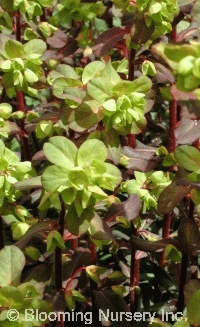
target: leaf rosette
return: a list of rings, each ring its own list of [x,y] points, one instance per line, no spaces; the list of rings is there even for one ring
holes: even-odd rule
[[[61,195],[64,202],[75,209],[78,216],[81,216],[85,209],[90,208],[93,213],[93,208],[96,202],[100,200],[104,199],[108,196],[104,191],[104,189],[113,191],[121,181],[121,173],[115,166],[110,163],[105,162],[108,155],[108,152],[106,147],[101,140],[93,139],[87,140],[77,149],[73,142],[61,136],[56,136],[49,139],[49,142],[44,144],[44,152],[47,159],[54,165],[47,167],[42,175],[42,184],[47,192]]]
[[[34,83],[38,82],[43,75],[42,62],[42,56],[46,50],[46,44],[43,40],[35,39],[29,41],[23,45],[23,44],[15,40],[5,38],[1,40],[2,42],[2,47],[0,51],[0,69],[4,74],[2,80],[3,86],[7,89],[13,89],[22,90],[26,93],[32,94],[36,91],[31,87]]]

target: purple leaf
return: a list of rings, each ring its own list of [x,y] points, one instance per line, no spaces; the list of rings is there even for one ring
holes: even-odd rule
[[[107,213],[105,218],[110,221],[115,219],[118,216],[122,216],[126,218],[130,221],[134,219],[138,216],[141,209],[141,201],[139,197],[135,194],[131,194],[127,200],[119,203],[113,203],[110,207]]]
[[[176,185],[181,186],[191,186],[196,189],[200,191],[200,182],[191,182],[189,181],[185,178],[178,180],[175,182]]]
[[[73,255],[71,260],[64,263],[63,268],[63,280],[68,280],[79,268],[83,266],[87,266],[91,264],[92,259],[92,255],[89,249],[80,247],[79,246]]]
[[[63,48],[66,44],[68,41],[68,39],[65,33],[59,29],[54,33],[54,35],[53,36],[48,38],[47,41],[48,44],[54,48]]]
[[[129,311],[125,301],[122,297],[110,289],[103,289],[105,290],[94,291],[95,301],[97,307],[102,314],[100,318],[103,318],[108,321],[112,319],[112,318],[109,314],[111,313],[113,316],[113,320],[116,316],[115,325],[116,326],[127,326],[127,320],[125,316],[123,315],[121,320],[120,317],[120,313],[123,312],[127,312]],[[117,315],[119,315],[118,317],[117,319]]]
[[[114,46],[124,35],[129,33],[130,31],[130,27],[113,27],[106,31],[101,34],[97,39],[92,49],[94,54],[99,57],[103,56],[109,52]]]
[[[193,92],[186,92],[188,93],[178,90],[175,85],[172,85],[171,90],[170,89],[172,96],[173,94],[173,98],[177,101],[188,101],[195,100],[197,99],[195,93]]]
[[[175,78],[171,71],[163,65],[159,63],[154,63],[154,65],[156,69],[156,74],[154,78],[153,77],[153,82],[160,83],[165,83],[169,81],[169,82],[173,84],[175,82]]]
[[[158,205],[157,209],[159,213],[163,214],[167,214],[170,213],[183,198],[190,190],[191,189],[187,186],[177,186],[177,181],[173,181],[171,184],[166,187],[160,195],[158,201]]]
[[[164,239],[156,241],[150,241],[142,239],[133,235],[132,235],[130,240],[132,247],[136,250],[140,250],[146,252],[154,252],[159,250],[163,250],[168,244],[172,244],[173,245],[179,249],[180,248],[178,243],[176,240],[169,238]]]
[[[50,221],[44,221],[36,224],[30,227],[28,230],[20,240],[15,243],[15,246],[19,247],[20,249],[24,249],[27,245],[29,241],[30,241],[32,237],[37,236],[38,236],[39,233],[48,232],[49,232],[52,230],[55,223],[56,222],[52,220]]]
[[[150,171],[155,168],[159,160],[155,155],[155,151],[157,151],[152,147],[143,146],[145,148],[141,148],[138,146],[134,149],[128,146],[123,146],[125,147],[122,147],[121,153],[130,158],[129,163],[126,167],[131,170],[136,170],[142,172],[146,172]]]
[[[200,240],[200,235],[199,228],[197,224],[193,218],[184,218],[181,222],[178,229],[178,237],[179,243],[182,249],[185,253],[189,255],[193,249],[194,250],[199,244]]]
[[[182,118],[179,122],[175,130],[175,136],[177,144],[190,144],[192,143],[199,138],[200,138],[200,123],[198,120],[194,120],[187,118]]]

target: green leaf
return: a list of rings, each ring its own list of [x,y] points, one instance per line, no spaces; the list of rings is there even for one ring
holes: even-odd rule
[[[0,289],[0,305],[4,307],[13,308],[18,309],[18,310],[22,308],[23,304],[23,296],[21,293],[16,287],[12,286],[8,285],[10,286],[5,286]]]
[[[95,265],[91,265],[86,267],[86,272],[89,277],[98,284],[100,284],[100,275],[106,272],[106,268],[104,267],[100,267]]]
[[[57,248],[55,247],[58,247],[63,250],[66,248],[65,245],[65,244],[61,235],[58,231],[54,230],[55,231],[52,231],[48,234],[47,239],[47,251],[52,252]]]
[[[71,185],[68,178],[68,169],[66,168],[54,165],[53,166],[47,167],[45,171],[43,173],[41,179],[42,184],[47,192],[54,192],[60,187],[61,187],[60,191],[63,191],[63,189],[71,187]]]
[[[181,252],[174,246],[170,244],[171,245],[167,245],[164,250],[164,256],[167,261],[180,262],[181,262]]]
[[[65,299],[67,306],[71,311],[75,309],[76,305],[75,302],[75,298],[73,296],[73,292],[72,290],[69,290],[65,291]]]
[[[185,299],[187,307],[187,320],[191,327],[192,326],[196,326],[196,327],[200,325],[200,312],[199,308],[200,294],[200,281],[198,280],[190,280],[185,286]]]
[[[82,132],[91,128],[96,125],[99,121],[102,115],[102,113],[101,106],[96,101],[92,100],[88,101],[86,101],[74,109],[70,115],[69,120],[69,127],[75,131],[80,132]]]
[[[52,121],[47,121],[43,120],[41,121],[37,124],[35,132],[36,132],[36,137],[37,135],[38,139],[40,139],[44,138],[48,136],[52,136],[53,132],[53,125]]]
[[[24,249],[31,238],[35,236],[39,233],[51,231],[53,229],[53,225],[51,221],[42,221],[30,227],[24,236],[17,242],[15,244],[18,248],[23,249]]]
[[[40,5],[47,8],[51,7],[54,1],[55,0],[37,0]]]
[[[9,1],[9,2],[6,0],[0,0],[0,5],[5,11],[9,12],[13,12],[15,10],[14,7],[14,0]]]
[[[11,70],[12,70],[12,61],[10,60],[4,60],[6,61],[2,62],[0,66],[3,72],[7,72]]]
[[[78,302],[85,302],[86,300],[86,299],[81,293],[76,290],[67,290],[65,293],[65,300],[68,307],[71,311],[74,310],[76,305],[75,304],[75,299]]]
[[[24,56],[24,48],[21,42],[19,42],[15,40],[8,40],[5,45],[5,50],[8,57],[12,59],[17,58],[23,58]]]
[[[148,76],[148,75],[151,76],[155,76],[156,74],[156,69],[153,63],[153,62],[146,60],[142,63],[142,71],[143,75]]]
[[[118,93],[118,97],[120,95],[127,95],[132,93],[133,92],[144,93],[148,92],[151,88],[152,84],[151,80],[147,77],[146,76],[142,76],[132,81],[120,81],[117,85],[113,87],[113,92],[116,96]]]
[[[120,158],[120,150],[121,150],[119,137],[117,132],[113,129],[112,128],[108,134],[104,129],[101,133],[101,139],[106,146],[108,151],[108,159],[112,161],[116,166],[119,162]]]
[[[45,42],[39,39],[34,39],[32,40],[31,40],[26,43],[25,42],[24,48],[25,54],[26,56],[31,58],[32,53],[33,54],[38,56],[33,56],[36,58],[42,56],[46,50],[47,47]]]
[[[23,252],[15,246],[11,245],[12,246],[5,246],[0,252],[0,285],[1,287],[9,285],[13,285],[16,286],[19,284],[21,276],[22,269],[24,268],[25,262],[25,258]]]
[[[111,190],[113,191],[120,183],[122,178],[121,175],[121,173],[117,167],[112,164],[108,163],[106,163],[106,172],[100,177],[96,178],[96,181],[98,181],[99,185],[100,186],[106,189]]]
[[[25,251],[26,255],[28,255],[31,259],[36,260],[37,260],[41,257],[41,253],[40,252],[37,248],[32,246],[27,246],[29,247],[26,247]]]
[[[86,299],[81,293],[76,290],[72,290],[73,297],[77,300],[75,301],[81,302],[85,302],[86,300]]]
[[[96,62],[92,62],[86,65],[83,71],[82,78],[83,84],[85,84],[90,80],[98,75],[105,67],[105,63],[104,63],[101,61],[94,61]]]
[[[74,167],[76,168],[71,169],[68,174],[69,181],[76,189],[80,190],[84,190],[88,186],[89,182],[87,176],[84,171],[84,170],[78,167]]]
[[[106,101],[102,104],[102,105],[104,109],[105,112],[106,110],[106,115],[110,116],[111,115],[115,112],[116,112],[117,108],[116,103],[114,99],[110,99]]]
[[[77,151],[77,149],[73,142],[62,136],[54,136],[56,137],[51,137],[48,142],[44,144],[44,153],[48,160],[52,163],[56,165],[64,168],[67,170],[74,167],[75,166],[75,162]]]
[[[20,284],[17,288],[21,293],[24,297],[28,298],[32,298],[40,296],[39,290],[38,292],[36,288],[34,285],[33,286],[34,283],[37,287],[37,285],[35,281],[32,281],[33,284],[29,282],[27,282]],[[41,286],[42,291],[44,290]]]
[[[196,171],[200,169],[200,153],[198,150],[191,146],[187,145],[180,145],[175,151],[174,155],[175,159],[180,166],[190,171]]]
[[[77,158],[77,162],[80,167],[89,166],[92,164],[93,160],[98,159],[96,160],[104,161],[106,160],[108,153],[106,147],[103,143],[102,141],[95,139],[89,139],[91,140],[86,140],[80,147],[78,151]]]
[[[107,100],[109,100],[112,95],[112,87],[109,81],[101,77],[97,77],[95,78],[94,78],[88,82],[87,87],[88,94],[94,99],[101,104]]]
[[[13,69],[16,70],[23,70],[24,68],[24,61],[20,58],[15,58],[13,61]]]
[[[25,69],[24,71],[24,75],[28,83],[33,83],[38,81],[38,77],[33,71],[29,69]]]
[[[177,72],[182,75],[186,75],[190,73],[192,70],[194,66],[195,58],[196,57],[189,55],[191,56],[186,56],[186,57],[180,60],[177,66]]]
[[[89,227],[89,222],[92,218],[94,215],[94,213],[93,208],[89,207],[82,211],[81,215],[78,215],[74,204],[72,204],[69,208],[69,209],[66,216],[66,224],[68,231],[74,235],[79,236],[80,236],[87,232],[87,231]]]
[[[102,104],[104,102],[112,97],[112,90],[113,86],[114,86],[121,81],[121,79],[118,74],[112,66],[110,61],[106,66],[102,73],[101,77],[96,77],[90,80],[87,85],[88,94],[94,99],[97,101]]]
[[[24,38],[25,40],[29,40],[37,38],[37,34],[30,28],[29,27],[25,29],[24,34]]]
[[[82,84],[80,80],[76,79],[61,77],[60,78],[56,78],[53,82],[53,92],[55,96],[61,99],[65,99],[69,101],[70,104],[70,101],[77,106],[77,104],[80,104],[86,93],[82,86]]]
[[[175,45],[169,44],[160,43],[154,46],[153,45],[153,50],[163,58],[168,64],[171,68],[176,69],[177,67],[177,63],[181,62],[179,61],[181,60],[187,56],[192,56],[196,57],[196,49],[192,46],[188,44],[179,45]]]
[[[13,238],[14,240],[18,240],[22,238],[22,237],[27,231],[30,227],[31,226],[24,222],[14,222],[11,227]]]
[[[51,78],[53,80],[60,77],[64,77],[77,80],[79,79],[79,76],[74,69],[74,68],[69,65],[64,64],[60,64],[56,66],[56,70],[52,70],[49,74],[49,75]]]

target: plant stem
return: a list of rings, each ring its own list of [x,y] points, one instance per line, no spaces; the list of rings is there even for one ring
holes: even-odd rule
[[[77,239],[72,239],[71,243],[72,245],[72,250],[75,251],[77,250],[78,244],[78,239],[76,238]]]
[[[184,288],[187,278],[187,274],[188,262],[189,260],[188,255],[183,252],[182,255],[181,267],[179,283],[179,291],[177,305],[177,311],[179,312],[183,312],[184,306]]]
[[[58,291],[62,289],[62,277],[63,273],[62,266],[62,251],[58,246],[55,250],[55,287],[56,291]],[[61,201],[61,208],[60,215],[58,223],[58,228],[57,230],[61,235],[63,237],[65,222],[65,206],[63,201]]]
[[[163,218],[163,226],[162,235],[163,239],[168,238],[170,237],[170,233],[171,219],[171,213],[167,214],[165,214]],[[164,250],[161,255],[161,259],[160,262],[161,266],[164,266],[165,265]]]
[[[168,145],[168,152],[171,153],[175,151],[176,147],[175,132],[174,134],[177,123],[177,101],[174,99],[170,101],[169,106],[169,132],[168,136],[169,140]],[[163,226],[162,237],[164,238],[168,238],[170,233],[171,219],[171,213],[164,215]],[[171,37],[173,41],[176,41],[176,34],[177,36],[176,25],[171,32]],[[163,267],[165,263],[164,254],[164,250],[161,255],[161,264]]]
[[[3,88],[2,91],[0,100],[1,104],[3,102],[5,102],[6,94],[5,88]]]
[[[128,79],[129,81],[133,81],[134,79],[134,67],[135,53],[136,53],[135,49],[131,49],[129,52],[129,60],[128,75]],[[133,148],[135,148],[135,136],[134,134],[130,134],[129,137],[129,143],[128,145]]]
[[[20,42],[21,42],[21,15],[19,11],[17,11],[16,14],[16,31],[15,29],[16,36],[16,40]]]
[[[4,245],[4,235],[3,224],[3,220],[1,216],[0,218],[0,250],[3,249]]]
[[[174,132],[177,124],[177,102],[174,98],[169,104],[169,140],[168,149],[169,153],[174,152],[176,147],[175,136]],[[176,26],[174,26],[171,33],[171,39],[175,42],[176,42],[177,36],[177,31]]]
[[[168,137],[169,137],[168,149],[169,153],[171,153],[175,151],[176,145],[175,135],[174,133],[177,123],[177,102],[174,98],[171,102],[170,100],[169,109],[169,133]]]
[[[139,267],[140,269],[139,261],[140,260],[136,259],[136,250],[132,248],[131,249],[131,260],[130,279],[130,310],[133,315],[135,311],[138,311],[139,294],[135,292],[135,286],[139,286]],[[131,224],[131,234],[137,236],[137,229],[133,226],[135,225]]]
[[[134,79],[134,67],[135,53],[136,53],[135,49],[131,49],[129,52],[129,60],[128,75],[128,79],[129,81],[133,81]]]
[[[24,126],[24,121],[25,120],[21,119],[20,124],[21,131],[20,138],[22,149],[23,156],[23,160],[28,161],[32,160],[31,159],[30,151],[29,146],[28,138],[26,135],[26,134]],[[21,36],[22,32],[21,29],[21,15],[19,11],[18,10],[15,14],[16,20],[15,28],[16,40],[20,42],[21,42]],[[18,109],[23,112],[25,112],[24,99],[23,91],[19,90],[18,92],[17,90],[17,101]]]
[[[90,280],[90,289],[91,295],[92,309],[93,325],[96,327],[101,327],[102,325],[100,320],[99,322],[99,311],[96,305],[95,300],[94,291],[96,291],[98,290],[98,286],[91,278]],[[96,247],[93,242],[92,243],[89,239],[89,248],[92,254],[92,262],[91,262],[94,266],[96,263],[96,258],[97,260],[96,253]]]
[[[134,134],[130,134],[129,136],[129,140],[128,145],[133,148],[135,148],[135,135]]]
[[[31,161],[31,157],[29,145],[28,138],[26,135],[24,123],[24,121],[25,120],[21,119],[20,124],[21,132],[20,137],[22,149],[23,156],[23,160],[27,161]],[[17,101],[18,109],[23,112],[25,112],[24,98],[23,91],[17,91]]]

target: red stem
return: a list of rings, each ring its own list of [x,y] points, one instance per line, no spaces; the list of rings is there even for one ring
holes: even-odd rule
[[[93,322],[94,326],[99,327],[103,326],[102,325],[100,320],[99,322],[99,311],[96,305],[95,300],[94,291],[96,291],[98,290],[98,286],[90,277],[90,290],[91,294],[92,310]],[[96,253],[96,247],[93,242],[92,243],[89,239],[89,248],[92,254],[92,264],[95,265],[96,263],[97,256]]]
[[[62,278],[63,274],[62,257],[62,251],[58,246],[55,250],[55,289],[58,291],[62,289]],[[65,223],[65,205],[63,201],[61,201],[61,208],[58,225],[58,229],[57,230],[61,235],[63,238]]]
[[[20,124],[21,131],[20,138],[22,149],[23,156],[23,160],[28,161],[32,160],[31,159],[29,144],[27,135],[26,134],[24,126],[24,121],[25,120],[21,119]],[[15,15],[16,17],[15,31],[16,35],[16,40],[20,42],[21,42],[21,15],[19,11],[17,11]],[[25,112],[24,98],[23,91],[17,91],[17,101],[18,109],[23,112]]]
[[[129,52],[129,60],[128,75],[128,79],[129,81],[133,81],[134,79],[134,68],[135,52],[136,54],[135,49],[131,49]]]
[[[21,132],[20,137],[22,149],[23,156],[23,160],[28,161],[32,160],[31,159],[31,156],[30,151],[28,138],[26,135],[26,133],[24,123],[24,119],[21,119],[20,124]],[[18,109],[23,112],[25,112],[24,98],[23,91],[17,91],[17,99]]]
[[[168,136],[169,138],[168,147],[168,151],[169,153],[173,153],[175,151],[176,147],[175,130],[177,123],[177,102],[174,98],[169,104],[169,132]],[[171,218],[171,213],[164,215],[163,228],[162,234],[163,238],[168,238],[170,234]],[[176,41],[177,31],[176,32],[176,27],[174,27],[171,33],[171,39],[174,41]],[[164,252],[162,252],[161,259],[161,264],[163,267],[165,263]]]
[[[176,100],[171,100],[169,106],[169,138],[168,149],[169,153],[171,153],[175,151],[176,147],[176,143],[175,136],[174,132],[177,124],[177,104]]]
[[[130,279],[130,310],[133,315],[134,313],[134,312],[138,311],[139,296],[136,292],[135,290],[135,286],[139,286],[139,277],[140,265],[139,261],[136,257],[136,250],[132,248],[131,253],[131,260]],[[132,223],[131,228],[131,233],[136,236],[138,235],[137,230]]]
[[[78,268],[75,272],[75,274],[74,272],[70,279],[67,283],[65,288],[65,292],[66,291],[70,289],[70,286],[73,280],[77,275],[80,271],[82,271],[86,269],[85,267],[82,267]]]
[[[0,217],[0,250],[3,249],[4,245],[4,233],[3,224],[3,220],[1,216]]]
[[[129,140],[128,145],[133,148],[135,148],[135,135],[133,134],[129,134]]]
[[[169,109],[169,140],[168,149],[169,153],[174,152],[176,147],[175,136],[174,132],[177,124],[177,102],[174,98],[171,102],[170,100]],[[170,37],[171,36],[172,41],[176,42],[177,35],[177,31],[176,27],[177,26],[173,27]]]
[[[128,71],[129,71],[128,75],[128,79],[129,81],[133,81],[134,79],[134,68],[135,52],[136,54],[135,49],[131,49],[129,52],[129,66]],[[129,143],[128,145],[133,148],[135,148],[135,136],[134,134],[130,134],[129,137]]]
[[[77,239],[73,239],[71,240],[72,248],[73,251],[76,251],[78,246],[78,239],[76,238]]]
[[[170,233],[171,221],[171,213],[167,214],[165,214],[163,218],[163,226],[162,235],[163,239],[168,238],[170,237]],[[161,256],[160,262],[161,266],[164,266],[166,261],[165,262],[164,252],[164,250],[161,255]]]
[[[92,264],[94,264],[95,266],[97,257],[96,254],[96,247],[93,242],[92,243],[89,239],[89,248],[92,254]]]
[[[17,11],[16,14],[16,23],[15,28],[16,26],[16,32],[15,30],[16,34],[16,40],[20,42],[21,42],[21,15],[19,11]]]

